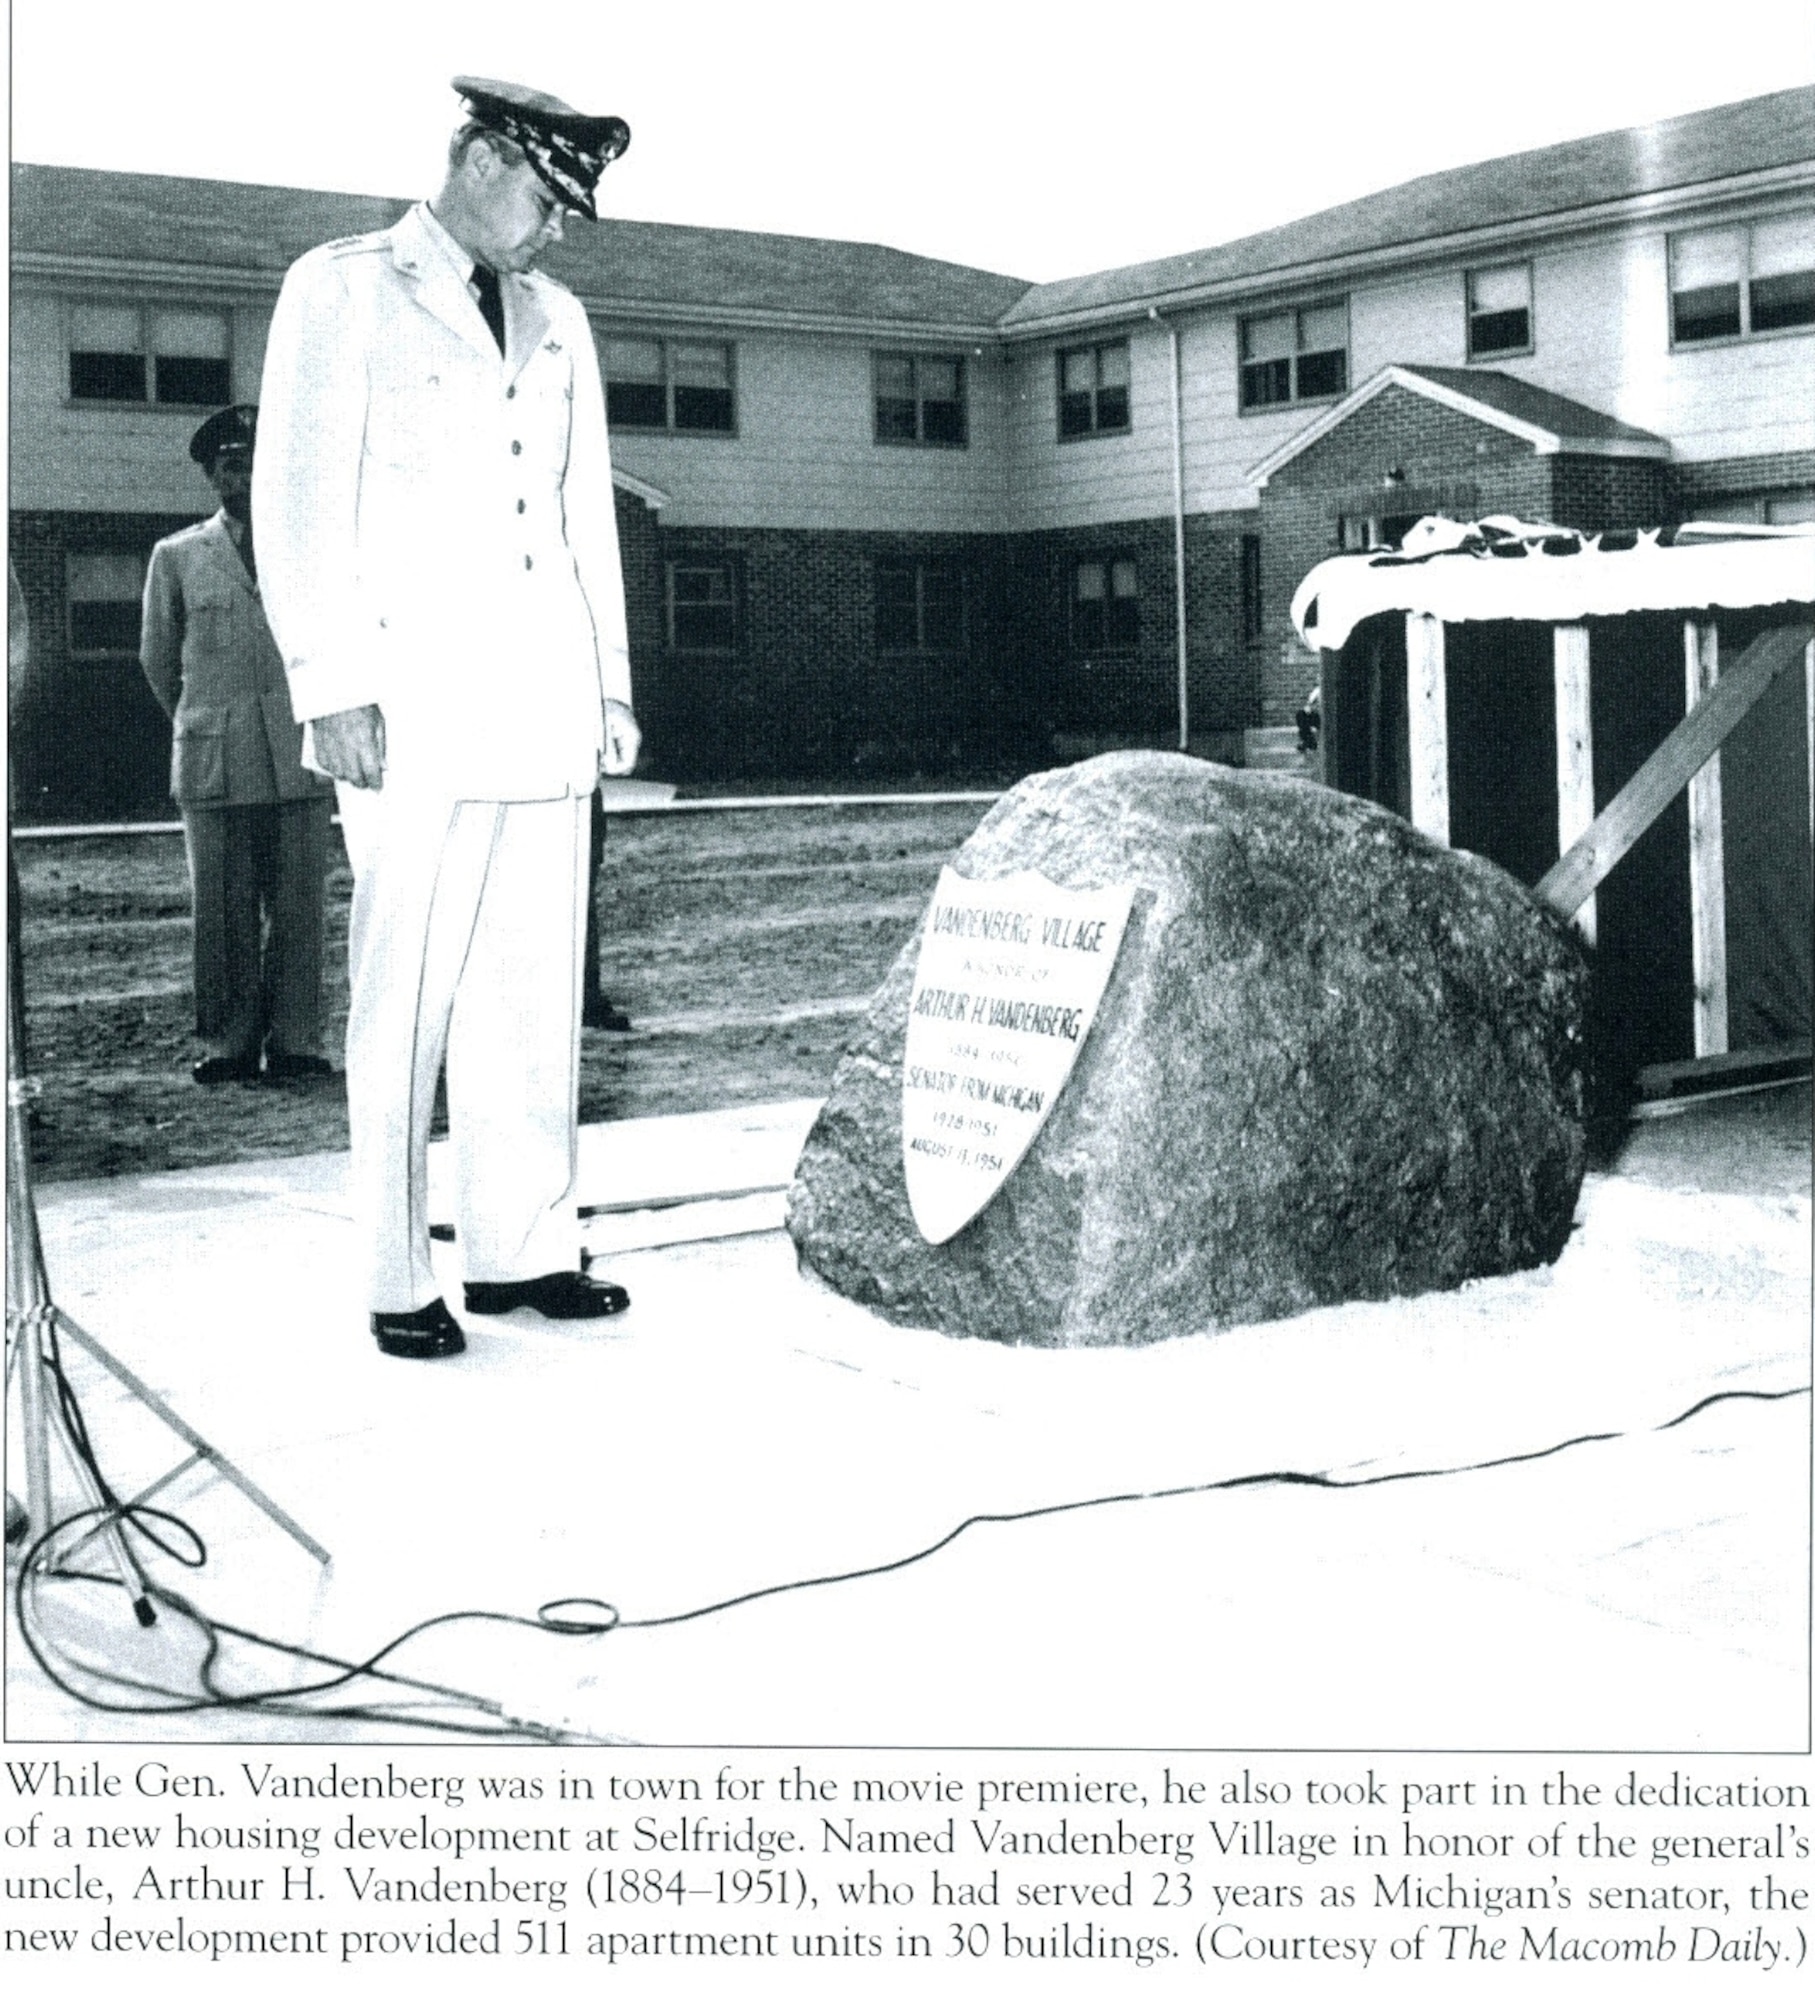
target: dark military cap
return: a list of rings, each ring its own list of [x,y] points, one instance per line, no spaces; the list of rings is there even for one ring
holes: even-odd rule
[[[205,470],[210,468],[221,452],[231,449],[253,450],[257,419],[257,405],[234,405],[217,411],[202,423],[190,439],[189,456]]]
[[[564,206],[596,221],[593,191],[604,169],[627,148],[631,136],[626,122],[613,116],[585,116],[553,96],[495,79],[456,77],[452,86],[466,101],[471,118],[521,147],[537,176]]]

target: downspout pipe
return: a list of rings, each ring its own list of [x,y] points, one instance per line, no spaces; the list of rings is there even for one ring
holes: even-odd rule
[[[1183,753],[1189,749],[1188,629],[1185,554],[1181,352],[1179,330],[1174,322],[1162,319],[1157,308],[1148,308],[1148,318],[1157,326],[1164,326],[1169,337],[1172,433],[1173,500],[1176,612],[1178,748]]]

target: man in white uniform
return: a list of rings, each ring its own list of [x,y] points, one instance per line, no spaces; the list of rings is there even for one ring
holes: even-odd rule
[[[443,189],[388,230],[321,246],[290,269],[269,331],[253,509],[264,600],[316,766],[335,779],[353,876],[347,1068],[354,1190],[365,1247],[372,1329],[382,1351],[418,1359],[460,1352],[465,1341],[431,1270],[426,1199],[426,1137],[445,1051],[466,1311],[590,1319],[623,1310],[627,1295],[579,1270],[575,1130],[589,800],[599,773],[627,774],[637,753],[608,443],[594,340],[579,301],[530,267],[574,211],[593,220],[597,176],[628,144],[628,128],[510,84],[456,78],[470,115],[453,137]]]

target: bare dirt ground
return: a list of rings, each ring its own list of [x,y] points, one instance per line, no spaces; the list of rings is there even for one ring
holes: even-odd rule
[[[614,816],[600,893],[604,986],[635,1022],[630,1036],[586,1032],[580,1114],[588,1122],[823,1094],[846,1037],[928,898],[939,869],[988,807],[903,800],[891,804]],[[42,1181],[93,1178],[337,1149],[347,1144],[343,1085],[230,1086],[206,1092],[194,1085],[188,887],[180,837],[150,834],[20,843],[29,1065],[42,1083],[32,1145]],[[1730,1099],[1614,1134],[1602,1165],[1656,1184],[1715,1192],[1808,1194],[1810,1094],[1805,1086]],[[350,878],[343,862],[330,876],[327,1051],[338,1065],[346,1010],[345,935]]]
[[[903,802],[886,806],[747,810],[613,817],[600,896],[603,986],[635,1023],[630,1036],[585,1033],[580,1116],[587,1122],[823,1094],[845,1037],[929,897],[939,867],[982,817],[986,805]],[[194,1056],[188,889],[181,838],[150,834],[20,843],[29,1068],[41,1081],[32,1146],[42,1181],[129,1174],[342,1148],[347,1142],[342,1083],[198,1089],[187,1073]],[[350,877],[342,862],[329,879],[328,1025],[323,1045],[338,1067],[346,1010],[345,936]]]

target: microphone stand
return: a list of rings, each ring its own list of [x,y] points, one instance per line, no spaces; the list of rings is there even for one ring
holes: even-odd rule
[[[29,1542],[40,1565],[48,1560],[45,1539],[58,1522],[50,1446],[53,1434],[83,1496],[82,1510],[94,1513],[95,1523],[74,1547],[97,1540],[103,1545],[142,1627],[154,1625],[157,1616],[148,1580],[123,1531],[121,1520],[199,1463],[226,1479],[321,1565],[331,1562],[330,1553],[142,1380],[54,1303],[46,1272],[32,1186],[26,1108],[37,1092],[36,1081],[21,1075],[16,1037],[7,1037],[6,1316],[8,1388],[18,1383]],[[189,1448],[189,1455],[125,1502],[110,1499],[71,1432],[64,1403],[51,1386],[62,1382],[61,1340],[81,1348]]]

